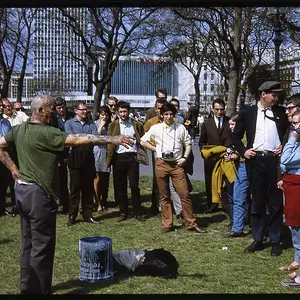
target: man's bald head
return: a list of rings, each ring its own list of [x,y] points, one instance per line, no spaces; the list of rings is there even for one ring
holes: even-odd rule
[[[37,120],[45,124],[51,124],[55,115],[55,98],[49,95],[38,95],[33,98],[33,99],[31,103],[32,119]]]

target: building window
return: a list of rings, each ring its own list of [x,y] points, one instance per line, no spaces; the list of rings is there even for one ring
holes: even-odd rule
[[[207,80],[207,73],[205,71],[204,76],[204,80]]]
[[[206,91],[207,91],[207,84],[204,84],[203,86],[203,90]]]
[[[214,80],[215,76],[215,74],[213,73],[211,73],[211,80]]]
[[[211,92],[214,92],[214,84],[211,84],[210,88]]]

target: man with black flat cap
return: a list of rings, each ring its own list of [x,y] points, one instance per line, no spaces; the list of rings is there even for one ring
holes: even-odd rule
[[[243,251],[250,253],[264,249],[263,241],[264,233],[267,232],[272,243],[271,256],[279,256],[282,251],[280,246],[280,242],[283,219],[283,202],[282,191],[277,188],[277,168],[280,162],[280,156],[282,149],[282,141],[289,124],[284,107],[278,106],[277,103],[279,95],[283,90],[280,86],[280,82],[274,81],[266,81],[258,88],[259,96],[259,102],[255,105],[249,106],[242,110],[236,124],[232,137],[232,141],[237,150],[246,160],[247,173],[249,177],[251,191],[252,195],[251,218],[252,235],[254,240],[252,244]],[[245,131],[247,138],[247,148],[243,145],[242,141]]]

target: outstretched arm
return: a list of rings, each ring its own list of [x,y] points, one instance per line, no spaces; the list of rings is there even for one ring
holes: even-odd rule
[[[18,170],[14,162],[11,158],[6,149],[8,145],[4,137],[1,137],[0,140],[0,161],[10,170],[15,181],[19,180],[18,179]]]
[[[104,135],[83,134],[70,134],[67,138],[65,142],[65,147],[70,147],[79,145],[83,145],[92,144],[90,145],[108,144],[121,145],[127,148],[129,147],[127,146],[133,146],[133,142],[134,138],[133,136],[124,135],[112,136],[108,135],[102,136]]]

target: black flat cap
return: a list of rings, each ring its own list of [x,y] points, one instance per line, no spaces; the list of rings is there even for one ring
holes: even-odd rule
[[[261,91],[268,92],[282,92],[283,90],[280,86],[280,82],[274,81],[266,81],[260,85],[258,89],[259,92],[263,92]]]

